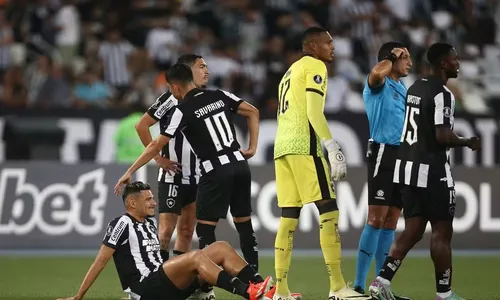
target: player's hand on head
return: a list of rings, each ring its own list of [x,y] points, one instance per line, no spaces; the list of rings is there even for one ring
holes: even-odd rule
[[[480,149],[481,149],[481,142],[479,138],[477,137],[472,137],[468,139],[468,145],[467,145],[470,149],[474,151]]]
[[[130,174],[127,172],[119,179],[114,188],[115,195],[120,195],[121,193],[122,186],[127,184],[131,182],[132,176],[132,174]]]
[[[328,152],[328,158],[330,163],[331,171],[331,176],[333,181],[337,181],[341,180],[345,178],[347,174],[347,169],[346,160],[344,155],[338,143],[333,140],[325,142],[325,147]]]
[[[170,160],[164,157],[158,156],[160,157],[155,157],[155,160],[158,166],[163,169],[167,171],[170,175],[177,174],[181,171],[182,164],[178,162]]]
[[[248,149],[244,150],[240,150],[240,151],[245,158],[246,159],[248,159],[254,156],[256,152],[256,150],[254,149]]]
[[[395,57],[399,57],[398,58],[402,56],[404,52],[404,49],[400,48],[394,48],[391,52],[397,56]]]

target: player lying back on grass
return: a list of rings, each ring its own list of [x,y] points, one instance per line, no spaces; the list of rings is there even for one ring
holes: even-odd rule
[[[57,300],[77,300],[82,299],[112,256],[113,257],[123,290],[131,295],[133,299],[150,300],[183,300],[190,296],[201,284],[206,283],[219,287],[246,299],[255,300],[261,299],[269,289],[272,283],[271,276],[264,279],[237,254],[227,242],[216,242],[202,250],[192,251],[184,255],[179,256],[162,263],[156,224],[154,217],[156,204],[149,185],[141,182],[134,182],[126,185],[122,196],[126,209],[126,213],[114,219],[108,226],[100,249],[93,263],[89,269],[76,295],[68,298],[61,298]]]

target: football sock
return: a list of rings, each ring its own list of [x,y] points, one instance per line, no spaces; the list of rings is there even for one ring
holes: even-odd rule
[[[354,285],[356,287],[360,287],[365,289],[366,281],[369,269],[373,258],[373,254],[377,251],[377,244],[379,240],[381,232],[381,229],[375,228],[368,224],[366,224],[361,235],[358,247],[357,261],[356,268],[356,277]],[[377,271],[378,274],[378,268]]]
[[[203,249],[216,241],[215,232],[216,226],[210,225],[209,224],[197,223],[196,228],[196,232],[198,237],[199,245],[199,249]],[[200,290],[205,293],[207,293],[214,289],[213,288],[213,287],[207,284],[205,284],[201,286]]]
[[[386,258],[388,254],[393,241],[394,240],[395,230],[391,229],[382,229],[379,236],[377,249],[375,255],[375,259],[376,267],[375,274],[377,275],[380,270],[383,266]]]
[[[401,260],[393,258],[394,257],[388,256],[387,257],[384,264],[384,265],[381,269],[378,276],[382,277],[390,282],[399,268],[402,262]]]
[[[341,244],[340,235],[338,229],[338,222],[339,210],[327,212],[320,214],[320,244],[328,271],[330,282],[330,291],[335,292],[346,286],[341,269]]]
[[[210,225],[209,224],[197,223],[196,228],[196,232],[198,237],[199,245],[199,249],[203,249],[207,246],[215,242],[216,241],[215,232],[216,226]]]
[[[250,282],[255,283],[259,283],[264,281],[263,277],[257,272],[249,265],[247,265],[238,273],[237,277],[243,282],[246,283]]]
[[[222,270],[219,274],[217,280],[217,286],[233,294],[241,295],[247,299],[249,298],[247,291],[248,287],[248,285],[241,282],[238,278],[230,276],[226,271]]]
[[[169,251],[165,250],[160,250],[160,254],[164,262],[168,260],[169,258]]]
[[[252,224],[251,220],[239,223],[234,223],[239,235],[240,240],[240,244],[241,250],[245,259],[250,266],[256,271],[258,271],[258,245],[255,233]]]
[[[287,276],[290,264],[293,245],[293,238],[294,232],[298,224],[298,219],[292,218],[287,218],[281,217],[279,227],[276,235],[275,246],[275,261],[276,283],[277,293],[281,295],[288,295],[290,292],[288,286],[287,280]]]
[[[443,294],[448,292],[451,291],[451,285],[452,269],[450,268],[442,272],[435,272],[436,287],[437,293],[439,293]]]

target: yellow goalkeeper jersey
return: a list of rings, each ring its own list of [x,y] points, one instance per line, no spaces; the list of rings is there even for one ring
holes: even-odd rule
[[[327,72],[326,65],[321,61],[308,55],[304,55],[301,59],[292,64],[281,80],[278,89],[278,98],[279,102],[277,114],[277,129],[274,147],[274,159],[290,154],[295,154],[310,155],[319,157],[323,156],[321,148],[320,140],[309,122],[307,110],[306,92],[315,92],[322,96],[322,106],[324,107],[327,88]]]

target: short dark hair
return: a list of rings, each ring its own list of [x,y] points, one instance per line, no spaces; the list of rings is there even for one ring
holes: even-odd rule
[[[380,48],[377,55],[378,62],[380,62],[390,55],[390,54],[394,48],[407,48],[407,47],[404,43],[396,41],[392,41],[390,42],[384,43]]]
[[[187,53],[189,54],[184,54],[179,57],[176,63],[179,64],[183,64],[187,65],[191,67],[196,61],[197,59],[201,59],[202,57],[202,56],[192,53]]]
[[[438,66],[438,65],[443,58],[449,54],[450,50],[454,47],[450,44],[441,42],[437,42],[437,43],[432,44],[429,48],[427,52],[427,59],[430,64],[434,66]]]
[[[325,28],[317,26],[307,28],[303,33],[302,38],[302,43],[304,44],[310,36],[315,35],[322,33],[328,32]]]
[[[130,195],[136,193],[138,193],[144,190],[151,190],[151,188],[149,184],[141,182],[142,181],[134,181],[136,182],[132,182],[126,185],[123,191],[122,198],[124,203],[129,196]]]
[[[184,64],[180,64],[178,63],[169,68],[165,74],[166,81],[170,83],[173,82],[181,83],[186,84],[193,81],[193,75],[190,67]]]

